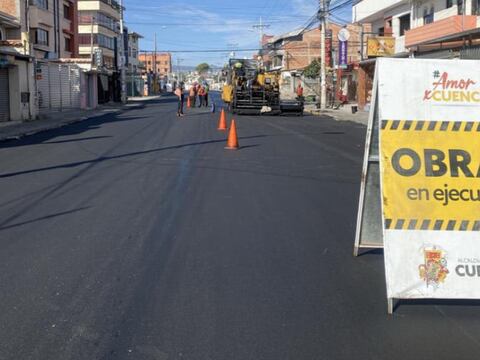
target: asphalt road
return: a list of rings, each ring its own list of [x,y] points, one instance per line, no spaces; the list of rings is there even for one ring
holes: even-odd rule
[[[480,351],[479,302],[402,302],[392,317],[386,314],[385,284],[382,253],[377,251],[353,259],[352,254],[365,126],[318,117],[237,117],[240,151],[224,151],[225,134],[216,130],[218,116],[197,108],[182,119],[175,116],[175,99],[166,97],[117,114],[109,114],[56,130],[0,144],[0,359],[60,359],[232,360],[331,359],[476,359]]]

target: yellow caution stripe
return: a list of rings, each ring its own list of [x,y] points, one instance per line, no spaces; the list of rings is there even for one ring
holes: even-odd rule
[[[407,131],[451,131],[458,132],[460,131],[471,132],[475,131],[480,132],[480,122],[466,121],[434,121],[412,120],[381,120],[381,129],[384,130]]]
[[[480,231],[480,219],[475,221],[467,220],[443,220],[439,219],[435,220],[431,219],[385,219],[385,229],[390,230],[423,230],[446,231]]]

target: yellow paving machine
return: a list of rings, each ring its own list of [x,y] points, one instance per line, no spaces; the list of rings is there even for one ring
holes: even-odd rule
[[[279,83],[279,72],[268,72],[258,68],[256,61],[247,59],[230,59],[228,68],[223,71],[226,78],[226,83],[223,87],[222,98],[232,113],[241,114],[281,114]]]

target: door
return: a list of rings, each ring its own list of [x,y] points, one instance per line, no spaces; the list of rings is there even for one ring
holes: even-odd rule
[[[0,122],[8,121],[10,120],[9,97],[9,86],[8,69],[0,69]]]

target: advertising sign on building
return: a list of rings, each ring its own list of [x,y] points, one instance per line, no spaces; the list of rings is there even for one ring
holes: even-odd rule
[[[386,59],[377,60],[376,84],[377,98],[376,105],[377,119],[379,123],[381,192],[387,293],[389,299],[429,298],[480,299],[480,79],[480,73],[474,70],[480,68],[480,61],[466,60],[460,61],[440,60]]]
[[[395,38],[391,37],[383,37],[378,36],[374,37],[369,37],[367,43],[367,57],[376,57],[391,56],[395,54]]]
[[[346,68],[348,63],[348,42],[346,41],[339,41],[339,67],[344,68]]]

